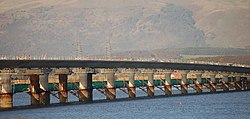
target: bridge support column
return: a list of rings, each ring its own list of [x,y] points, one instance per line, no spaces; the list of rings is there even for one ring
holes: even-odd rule
[[[1,88],[0,93],[0,109],[9,109],[13,107],[13,95],[11,81],[11,73],[15,71],[13,70],[1,70],[0,73],[0,80],[1,84],[0,86],[1,86],[0,90]]]
[[[66,103],[68,102],[68,98],[67,83],[68,75],[72,73],[71,72],[69,69],[65,68],[59,68],[61,69],[56,69],[54,70],[54,74],[59,76],[59,83],[58,92],[59,102],[62,103]]]
[[[186,70],[180,72],[182,76],[181,85],[181,91],[182,95],[186,95],[188,93],[187,88],[187,83],[186,85],[187,79],[187,75],[189,71],[184,71]]]
[[[235,75],[235,79],[236,79],[234,82],[234,84],[235,90],[240,91],[242,89],[241,82],[241,75]]]
[[[222,85],[223,91],[229,91],[229,84],[228,86],[229,82],[228,84],[228,78],[229,74],[225,73],[221,74],[223,75],[222,81]]]
[[[246,90],[250,90],[250,76],[248,76],[250,75],[246,76]]]
[[[244,78],[243,78],[241,82],[242,82],[242,90],[247,90],[247,79],[246,75],[243,75]]]
[[[31,105],[36,106],[40,104],[40,92],[41,94],[39,83],[39,75],[35,74],[31,74],[33,75],[30,75],[30,91],[31,101]]]
[[[164,84],[165,91],[165,95],[171,96],[172,95],[172,91],[171,78],[171,73],[174,71],[170,70],[166,72],[165,75],[165,86]]]
[[[128,91],[128,97],[131,98],[135,98],[136,97],[136,93],[135,80],[135,69],[126,69],[125,73],[126,73],[129,78],[129,83],[127,87]]]
[[[195,88],[197,92],[198,93],[202,93],[202,86],[201,81],[202,83],[202,77],[201,79],[202,75],[202,72],[196,72],[196,79],[195,84]]]
[[[67,78],[68,78],[67,74],[59,74],[59,85],[58,89],[59,87],[58,94],[60,102],[61,103],[67,103],[68,102],[68,98],[67,85]]]
[[[44,69],[46,70],[41,69],[27,69],[25,70],[20,70],[22,71],[22,75],[29,76],[30,80],[30,93],[31,105],[33,106],[37,106],[41,104],[43,105],[48,104],[49,104],[49,98],[48,95],[50,94],[45,92],[48,91],[48,75],[50,71],[49,70],[50,69]]]
[[[92,76],[94,72],[94,71],[88,68],[82,69],[78,68],[80,69],[76,69],[75,74],[76,72],[77,77],[79,80],[79,89],[78,93],[79,97],[79,101],[88,102],[92,102],[93,100],[93,93],[92,80]]]
[[[149,97],[153,97],[154,95],[154,71],[152,70],[145,70],[144,72],[148,78],[147,91]]]
[[[216,77],[215,79],[217,72],[212,72],[208,75],[210,75],[210,79],[209,83],[210,87],[210,92],[216,92]]]
[[[42,91],[40,95],[40,104],[43,105],[49,105],[50,103],[50,96],[49,85],[48,80],[49,74],[51,71],[51,69],[44,69],[44,74],[39,76],[40,87]]]
[[[116,94],[115,79],[115,69],[104,69],[104,72],[106,76],[107,82],[107,86],[105,91],[106,97],[106,99],[111,100],[115,100],[116,98]]]

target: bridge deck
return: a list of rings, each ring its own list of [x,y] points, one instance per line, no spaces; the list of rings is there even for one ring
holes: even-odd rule
[[[61,68],[66,67],[70,68],[79,67],[100,68],[144,68],[161,69],[165,69],[186,70],[198,70],[219,71],[232,72],[245,73],[250,73],[250,68],[245,67],[225,66],[220,65],[200,64],[179,63],[163,62],[156,62],[150,61],[152,62],[134,61],[110,61],[90,60],[0,60],[0,68]]]

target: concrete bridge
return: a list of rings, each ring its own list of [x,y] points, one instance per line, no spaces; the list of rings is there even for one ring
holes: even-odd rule
[[[93,102],[92,90],[96,89],[104,94],[108,100],[116,100],[116,89],[121,87],[117,86],[118,81],[116,81],[115,74],[124,74],[127,78],[126,82],[122,82],[126,89],[122,89],[124,93],[128,94],[128,98],[136,98],[136,88],[139,88],[146,92],[149,97],[154,97],[154,91],[156,87],[164,91],[165,95],[169,96],[173,95],[172,91],[173,87],[179,89],[182,95],[188,94],[188,88],[194,88],[197,94],[203,93],[203,89],[208,88],[213,94],[220,89],[226,92],[231,91],[235,91],[250,90],[250,85],[249,80],[250,68],[248,67],[227,66],[221,65],[199,64],[179,63],[148,61],[111,61],[89,60],[0,60],[0,98],[0,109],[9,109],[13,107],[13,94],[18,91],[13,90],[13,84],[11,83],[14,77],[20,75],[28,76],[30,81],[29,88],[29,92],[31,99],[31,105],[39,106],[40,105],[49,105],[50,103],[51,88],[49,86],[48,80],[49,75],[54,75],[58,76],[58,92],[57,96],[61,104],[62,103],[68,103],[68,75],[74,74],[78,80],[77,87],[70,89],[73,90],[77,90],[76,96],[83,102]],[[102,74],[106,76],[104,88],[94,86],[96,82],[93,82],[93,76],[97,74]],[[144,74],[146,83],[146,86],[139,80],[134,77],[138,74]],[[173,83],[173,79],[171,77],[174,72],[181,74],[181,79],[174,79],[178,83]],[[164,78],[160,80],[156,80],[154,75],[158,73],[163,74]],[[193,74],[196,78],[191,79],[187,77],[189,74]],[[206,78],[204,82],[204,75],[210,76]],[[222,78],[220,79],[216,78],[219,74]]]

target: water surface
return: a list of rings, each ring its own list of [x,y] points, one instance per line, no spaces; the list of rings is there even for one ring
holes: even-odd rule
[[[101,103],[81,104],[76,104],[60,106],[54,106],[39,108],[32,108],[20,109],[8,111],[0,111],[0,118],[31,118],[36,119],[53,118],[57,118],[96,119],[118,119],[116,118],[124,119],[128,118],[129,119],[133,118],[146,119],[150,118],[151,119],[167,119],[165,118],[172,119],[249,119],[250,115],[250,91],[245,91],[241,92],[220,93],[216,94],[195,95],[187,96],[179,96],[159,98],[133,100],[125,101],[105,102]],[[14,98],[15,98],[14,105],[24,105],[29,104],[29,96],[26,94],[20,93],[22,94],[16,94]],[[94,100],[102,99],[106,99],[103,95],[96,91],[94,91]],[[121,98],[128,96],[120,91],[117,91],[117,97]],[[77,98],[70,94],[69,95],[69,101],[77,101]],[[137,90],[138,96],[147,96],[144,92]],[[52,103],[58,103],[57,99],[52,97],[51,100]],[[156,90],[156,95],[160,95],[164,93],[159,90]],[[179,93],[176,89],[175,93]]]

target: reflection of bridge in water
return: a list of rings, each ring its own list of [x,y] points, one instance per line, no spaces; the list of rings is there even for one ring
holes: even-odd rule
[[[31,105],[50,105],[50,95],[57,97],[61,103],[68,103],[68,92],[72,93],[79,98],[79,101],[86,102],[93,102],[92,90],[95,89],[103,93],[108,100],[116,100],[116,89],[120,89],[127,94],[129,98],[136,98],[136,88],[139,88],[145,92],[149,97],[153,97],[155,88],[158,88],[164,92],[166,96],[173,96],[172,89],[176,88],[184,95],[189,94],[188,88],[192,88],[195,89],[197,94],[203,93],[203,89],[209,89],[211,93],[215,93],[217,91],[233,91],[250,90],[249,78],[250,68],[248,67],[233,66],[205,64],[185,63],[164,62],[150,61],[114,61],[92,60],[0,60],[1,91],[0,106],[3,109],[13,107],[13,94],[17,92],[21,92],[25,91],[29,93],[31,97]],[[14,79],[21,79],[20,76],[28,77],[29,80],[29,84],[17,84]],[[98,75],[103,75],[105,78],[101,81],[95,81],[92,79]],[[58,77],[56,82],[52,83],[49,83],[49,79],[52,75]],[[68,75],[77,79],[75,82],[68,82]],[[179,79],[172,75],[177,73],[181,75]],[[117,77],[123,77],[124,80],[117,80]],[[53,93],[54,91],[58,91],[58,93]],[[139,75],[143,78],[138,78]]]

